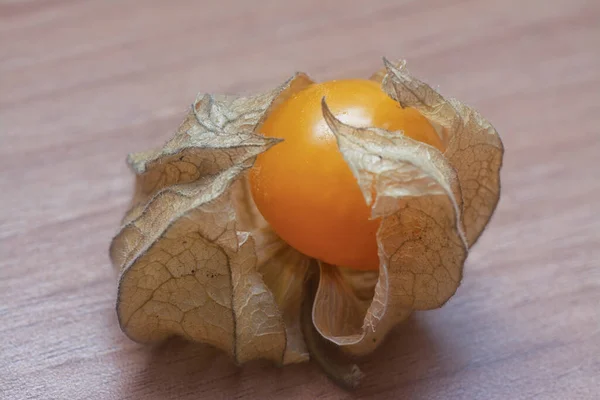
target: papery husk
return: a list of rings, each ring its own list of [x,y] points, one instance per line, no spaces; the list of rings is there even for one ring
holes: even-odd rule
[[[455,293],[461,281],[463,266],[470,246],[474,244],[491,217],[499,198],[503,147],[497,132],[478,112],[454,99],[446,99],[429,86],[410,75],[404,61],[393,64],[384,59],[385,68],[372,75],[371,79],[381,83],[382,89],[403,107],[415,107],[434,126],[444,146],[443,152],[404,136],[401,132],[389,132],[379,129],[363,129],[343,124],[330,113],[324,99],[323,110],[326,121],[336,136],[340,150],[357,180],[367,203],[372,205],[372,217],[382,220],[377,236],[380,262],[372,300],[358,294],[366,291],[373,280],[373,272],[353,272],[321,265],[320,282],[313,309],[313,323],[323,336],[353,354],[361,355],[371,352],[388,332],[414,310],[424,310],[440,307]]]
[[[373,272],[353,272],[322,265],[319,285],[313,309],[313,321],[318,331],[326,338],[342,347],[348,352],[359,355],[371,352],[391,329],[415,310],[439,308],[455,293],[462,277],[462,269],[467,253],[467,246],[461,227],[461,192],[455,171],[439,150],[398,133],[374,128],[357,128],[341,123],[328,109],[324,98],[323,107],[324,117],[337,139],[340,150],[356,178],[367,203],[372,204],[372,217],[382,219],[377,235],[380,262],[373,297],[359,294],[368,290],[368,282],[373,280]]]
[[[122,329],[132,339],[139,342],[156,342],[174,335],[215,346],[230,354],[238,364],[260,358],[283,364],[305,361],[308,355],[298,328],[299,308],[294,315],[283,315],[302,301],[298,293],[283,307],[258,270],[272,263],[276,269],[282,264],[309,264],[305,256],[300,257],[286,244],[276,237],[266,244],[265,228],[258,232],[245,214],[245,207],[240,204],[236,188],[242,187],[247,170],[253,165],[256,156],[279,141],[254,133],[267,112],[279,103],[311,82],[304,74],[298,74],[274,91],[250,97],[200,95],[173,138],[162,149],[130,155],[128,162],[136,174],[136,186],[131,208],[123,219],[122,227],[112,242],[110,252],[112,262],[119,271],[117,314]],[[275,242],[279,247],[279,253],[269,253],[268,249]]]
[[[379,271],[353,271],[319,262],[299,253],[278,237],[258,211],[250,193],[247,172],[259,154],[276,145],[279,140],[258,135],[262,121],[273,108],[313,82],[305,74],[298,74],[276,90],[250,97],[200,95],[172,140],[159,150],[134,154],[128,160],[137,177],[132,203],[111,246],[110,256],[119,273],[117,312],[122,330],[137,342],[155,342],[174,335],[215,346],[230,354],[237,363],[260,358],[283,364],[307,361],[310,353],[303,332],[311,331],[301,325],[300,314],[314,294],[306,295],[305,282],[318,276],[318,284],[312,305],[312,325],[325,340],[354,355],[368,354],[380,344],[387,333],[414,311],[441,307],[458,289],[469,246],[475,242],[490,219],[499,197],[499,177],[503,148],[496,131],[477,112],[454,99],[446,99],[408,73],[404,62],[393,64],[385,61],[385,68],[372,76],[401,107],[415,107],[435,126],[444,147],[442,151],[393,131],[353,127],[340,122],[323,103],[323,114],[372,211],[372,218],[382,219],[377,235],[380,263]],[[341,381],[352,387],[359,375],[353,366]]]
[[[477,240],[488,223],[497,205],[500,195],[500,173],[504,150],[500,137],[494,127],[475,110],[453,98],[445,98],[431,87],[410,74],[404,61],[393,64],[384,59],[386,73],[382,80],[382,88],[403,107],[414,107],[431,122],[437,126],[442,142],[446,144],[444,156],[456,171],[462,191],[463,205],[463,222],[468,245],[472,246]]]
[[[237,183],[234,189],[235,199],[234,203],[236,208],[240,226],[250,231],[257,244],[256,248],[257,270],[262,276],[264,282],[271,291],[275,301],[281,311],[285,326],[287,342],[287,348],[284,357],[284,364],[303,362],[309,360],[309,353],[305,343],[300,322],[300,314],[305,295],[305,280],[309,278],[310,272],[314,270],[316,261],[302,254],[283,241],[270,227],[259,212],[252,198],[247,177]]]

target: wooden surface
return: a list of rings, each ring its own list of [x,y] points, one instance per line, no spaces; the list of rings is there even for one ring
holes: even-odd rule
[[[325,1],[138,1],[2,0],[0,10],[0,399],[71,399],[388,398],[427,399],[596,399],[600,390],[600,1],[536,0]],[[106,250],[130,198],[133,179],[124,162],[127,153],[161,144],[172,134],[198,91],[235,93],[270,88],[300,69],[318,79],[365,76],[378,67],[382,56],[408,58],[412,72],[479,109],[498,128],[506,147],[502,199],[490,226],[469,256],[464,282],[455,297],[442,309],[418,314],[398,328],[377,352],[360,363],[367,376],[361,389],[350,395],[332,385],[312,363],[280,369],[261,362],[237,368],[220,352],[175,340],[151,349],[131,342],[118,329],[114,308],[116,285]]]

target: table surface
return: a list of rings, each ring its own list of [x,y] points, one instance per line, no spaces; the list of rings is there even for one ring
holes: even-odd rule
[[[0,0],[0,397],[10,399],[325,398],[490,399],[593,399],[600,391],[600,183],[600,1],[542,0],[316,1],[143,1]],[[335,387],[312,363],[281,368],[257,361],[239,368],[217,350],[176,340],[151,348],[133,343],[120,332],[115,315],[116,280],[107,255],[108,244],[130,199],[133,178],[124,161],[127,153],[159,145],[172,134],[198,91],[229,93],[263,90],[278,84],[299,69],[320,80],[365,75],[380,67],[383,56],[408,59],[412,72],[480,110],[496,126],[506,145],[502,199],[489,227],[468,258],[464,280],[455,297],[440,310],[419,313],[397,328],[377,351],[360,362],[366,377],[361,388],[352,394]]]

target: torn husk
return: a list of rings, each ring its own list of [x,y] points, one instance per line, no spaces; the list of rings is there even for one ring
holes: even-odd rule
[[[111,260],[119,272],[117,306],[119,325],[132,340],[152,343],[174,335],[219,347],[240,363],[259,358],[283,364],[307,361],[314,346],[307,347],[301,324],[302,304],[313,299],[307,296],[305,282],[313,274],[320,274],[310,317],[315,333],[347,354],[362,355],[373,351],[393,327],[414,311],[440,307],[458,290],[469,247],[475,242],[490,219],[499,197],[499,178],[503,149],[496,131],[480,114],[454,99],[447,99],[410,75],[403,62],[393,64],[385,60],[385,69],[373,75],[385,92],[403,107],[414,107],[434,125],[444,146],[442,151],[398,133],[374,128],[357,128],[340,122],[323,101],[323,116],[371,208],[372,217],[382,219],[377,236],[380,267],[376,272],[356,272],[319,262],[298,252],[277,236],[257,210],[248,187],[247,173],[258,155],[280,142],[260,134],[261,123],[274,107],[313,83],[305,74],[297,74],[277,89],[251,97],[200,95],[172,139],[159,150],[130,155],[128,162],[137,176],[132,203],[110,248]]]

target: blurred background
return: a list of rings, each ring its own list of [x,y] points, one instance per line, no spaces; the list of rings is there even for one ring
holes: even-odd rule
[[[465,280],[456,296],[442,309],[417,315],[394,333],[385,345],[362,365],[368,377],[356,396],[376,398],[485,399],[523,398],[591,399],[599,392],[600,318],[600,239],[598,157],[600,150],[600,2],[596,0],[461,0],[278,1],[0,0],[0,319],[0,392],[7,398],[99,398],[122,399],[271,397],[302,398],[347,398],[311,364],[280,370],[262,363],[238,369],[221,353],[176,342],[153,350],[130,342],[119,330],[114,316],[115,278],[107,257],[108,244],[130,199],[133,178],[125,163],[126,154],[160,145],[173,133],[198,92],[227,93],[253,92],[274,87],[299,70],[318,80],[346,77],[367,77],[382,66],[381,58],[406,59],[412,72],[445,93],[477,108],[498,130],[506,146],[502,199],[488,230],[469,256]]]

